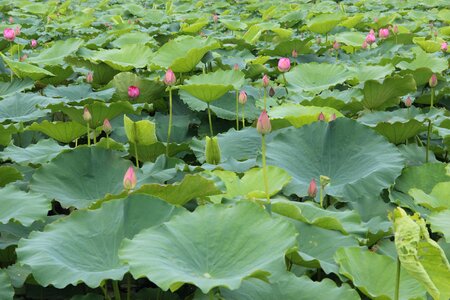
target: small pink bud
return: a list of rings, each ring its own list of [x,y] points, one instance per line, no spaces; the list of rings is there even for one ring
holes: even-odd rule
[[[233,69],[236,71],[240,70],[239,69],[239,65],[236,63],[235,65],[234,63]]]
[[[364,41],[361,47],[363,48],[361,49],[367,49],[368,45],[366,41]]]
[[[139,97],[140,93],[140,91],[138,87],[136,86],[129,86],[128,91],[128,95],[131,99],[135,99],[135,98]]]
[[[336,41],[334,41],[333,44],[333,49],[337,50],[340,49],[340,44]]]
[[[318,120],[321,121],[325,121],[325,114],[324,116],[323,112],[320,112],[319,116],[318,114]]]
[[[408,96],[405,101],[405,106],[407,107],[411,107],[412,103],[412,101],[410,97]]]
[[[383,28],[379,30],[379,37],[383,39],[385,39],[389,37],[389,29],[385,28]]]
[[[273,97],[275,95],[275,91],[273,87],[272,86],[269,90],[269,93],[268,93],[270,97]]]
[[[247,95],[245,91],[240,91],[238,100],[240,104],[244,105],[247,101]]]
[[[174,85],[176,81],[176,77],[173,71],[170,68],[166,71],[164,79],[164,83],[169,86],[170,86]],[[138,94],[139,96],[139,93]]]
[[[32,39],[30,43],[30,44],[32,48],[36,48],[38,46],[38,42],[34,39]]]
[[[262,79],[263,85],[265,87],[267,87],[269,84],[269,77],[265,74]]]
[[[443,52],[447,52],[448,48],[448,46],[447,42],[442,42],[441,45],[441,49]]]
[[[20,32],[20,27],[16,27],[14,30],[16,36],[20,35],[21,31]]]
[[[12,16],[10,16],[9,19],[9,23],[14,23],[14,20]]]
[[[133,167],[131,165],[127,170],[124,176],[123,181],[123,185],[126,190],[131,190],[135,188],[137,183],[137,178]]]
[[[91,71],[89,71],[86,76],[86,82],[88,83],[92,83],[93,81],[93,72]]]
[[[396,34],[398,34],[399,30],[398,32],[398,25],[394,25],[393,29],[393,33]]]
[[[298,56],[298,52],[294,49],[292,52],[292,56],[293,58],[297,58]]]
[[[20,63],[21,62],[25,61],[28,57],[28,56],[29,55],[25,54],[19,58]]]
[[[373,21],[376,23],[378,23],[379,20],[376,16]]]
[[[11,28],[5,28],[3,32],[3,35],[5,39],[12,42],[12,40],[13,42],[16,36],[15,31]]]
[[[216,14],[213,14],[213,19],[214,23],[217,23],[219,18],[220,17]]]
[[[112,129],[112,127],[109,120],[108,119],[104,119],[104,121],[102,127],[103,131],[108,134],[111,133]]]
[[[370,33],[366,36],[365,41],[368,45],[369,45],[373,44],[376,40],[376,38],[374,34],[375,33]]]
[[[270,120],[265,109],[264,109],[260,115],[258,119],[256,128],[259,133],[263,135],[267,134],[271,132],[271,125]]]
[[[372,28],[369,32],[369,34],[373,34],[374,36],[375,33],[373,29]]]
[[[84,121],[88,122],[92,120],[92,116],[90,112],[87,107],[85,107],[83,113],[83,117]]]
[[[436,87],[438,82],[436,74],[432,74],[432,75],[429,80],[429,86],[432,88]]]
[[[290,59],[288,58],[280,58],[279,62],[278,63],[278,70],[281,72],[285,72],[289,71],[290,67]]]
[[[317,193],[317,185],[314,178],[310,182],[307,192],[309,197],[314,198],[315,198],[315,197]]]
[[[329,121],[333,121],[336,120],[336,114],[334,113],[330,116]]]

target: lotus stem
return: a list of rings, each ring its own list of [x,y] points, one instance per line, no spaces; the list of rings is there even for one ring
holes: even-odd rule
[[[131,300],[131,276],[132,275],[128,274],[127,279],[127,300]]]
[[[435,92],[435,88],[433,88],[435,87],[431,88],[431,101],[430,108],[433,108],[434,100]]]
[[[323,203],[323,189],[322,185],[321,185],[319,193],[320,205],[321,208],[324,208]]]
[[[430,139],[432,123],[430,119],[429,118],[428,123],[427,138],[426,155],[426,163],[428,163],[429,159],[429,155]]]
[[[262,134],[262,160],[263,174],[265,191],[266,201],[267,201],[266,205],[268,205],[266,207],[269,213],[271,213],[271,207],[269,191],[268,176],[267,172],[266,157],[266,145],[265,134]]]
[[[118,281],[114,281],[116,280],[112,281],[113,288],[114,292],[114,299],[117,300],[121,300],[120,292],[119,288]]]
[[[109,149],[109,135],[110,134],[106,133],[106,139],[107,149]]]
[[[76,138],[75,141],[75,149],[78,145],[78,138]]]
[[[263,98],[264,106],[264,110],[268,111],[267,110],[267,94],[266,87],[264,87],[264,94]]]
[[[208,115],[209,122],[210,132],[210,137],[212,138],[214,136],[213,131],[212,123],[211,114],[210,105],[208,101],[207,105]]]
[[[287,82],[286,77],[285,79],[285,75],[283,72],[282,74],[284,81],[284,86],[286,93],[286,95],[288,95]]]
[[[89,122],[86,122],[87,126],[87,139],[88,145],[89,147],[91,143],[90,142],[90,131]]]
[[[399,300],[400,288],[400,280],[401,264],[399,259],[397,256],[397,261],[396,276],[395,289],[395,293],[394,300]]]
[[[239,93],[237,89],[236,92],[236,130],[239,130]]]
[[[11,60],[13,59],[13,55],[12,42],[10,42],[10,48]],[[12,68],[10,68],[10,73],[11,71],[10,77],[12,83],[13,80],[13,72]]]
[[[102,285],[100,285],[100,287],[102,290],[104,294],[105,299],[110,300],[110,298],[108,294],[108,291],[107,284],[105,281],[104,286]]]
[[[245,128],[245,104],[243,104],[242,107],[242,128]]]
[[[166,151],[166,155],[168,158],[169,154],[169,146],[171,134],[172,124],[172,118],[173,116],[172,111],[173,111],[172,104],[172,88],[173,87],[169,86],[169,121],[167,138]]]
[[[134,143],[135,147],[135,160],[137,168],[139,168],[139,161],[138,154],[137,143]]]
[[[93,131],[93,139],[94,145],[97,143],[96,132],[95,128]]]

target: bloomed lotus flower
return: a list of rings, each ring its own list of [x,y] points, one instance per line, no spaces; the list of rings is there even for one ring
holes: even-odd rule
[[[135,99],[135,98],[139,97],[140,93],[140,91],[138,87],[136,86],[129,86],[128,91],[128,95],[131,99]]]
[[[314,178],[310,181],[310,182],[307,192],[309,197],[314,198],[316,196],[317,192],[317,185]]]
[[[289,71],[291,63],[289,58],[280,58],[280,59],[278,63],[278,70],[281,72],[285,72]]]
[[[131,165],[127,170],[124,176],[123,181],[123,185],[126,190],[131,190],[135,188],[137,183],[137,178],[133,167]]]
[[[271,132],[271,125],[270,120],[265,109],[264,109],[260,115],[258,119],[256,128],[259,133],[263,135],[267,134]]]
[[[173,71],[170,68],[166,71],[164,79],[164,83],[169,86],[170,86],[174,85],[176,81],[176,77]]]
[[[244,105],[247,101],[247,93],[244,91],[240,91],[238,100],[240,104]]]
[[[269,84],[269,79],[267,75],[265,74],[262,79],[263,85],[265,87],[267,87]]]
[[[390,37],[389,36],[389,29],[385,28],[383,28],[379,30],[379,37],[383,39]]]
[[[447,52],[448,48],[448,46],[447,42],[442,42],[441,45],[441,49],[443,52]]]
[[[429,86],[432,88],[436,87],[438,82],[436,74],[432,74],[432,75],[429,80]]]
[[[38,46],[38,42],[34,39],[32,39],[30,43],[30,44],[32,48],[36,48]]]
[[[10,28],[5,28],[3,32],[3,35],[5,39],[11,42],[14,41],[14,40],[16,36],[14,29]]]

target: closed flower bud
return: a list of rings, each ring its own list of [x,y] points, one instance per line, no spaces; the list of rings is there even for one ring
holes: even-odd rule
[[[83,117],[84,121],[88,122],[92,120],[92,116],[87,107],[85,107],[83,113]]]
[[[137,178],[133,167],[131,165],[127,170],[124,176],[123,181],[123,185],[126,190],[131,190],[135,188],[137,183]]]
[[[315,198],[315,197],[317,193],[317,185],[314,178],[310,182],[307,192],[309,197],[314,198]]]
[[[240,104],[244,105],[247,101],[247,95],[245,91],[240,91],[238,100]]]
[[[320,45],[322,41],[320,36],[317,36],[316,39],[316,44]]]
[[[25,54],[19,58],[20,63],[21,62],[25,61],[28,57],[28,56],[29,55]]]
[[[216,165],[220,163],[221,159],[221,156],[220,149],[217,137],[213,137],[211,138],[207,136],[206,139],[205,155],[206,161],[207,163]]]
[[[291,63],[289,58],[281,58],[278,63],[278,70],[281,72],[285,72],[289,71]]]
[[[275,91],[273,87],[272,86],[269,90],[269,93],[268,93],[270,97],[273,97],[275,95]]]
[[[405,106],[407,107],[411,107],[412,103],[411,97],[408,96],[405,101]]]
[[[262,79],[263,85],[265,87],[267,87],[269,84],[269,77],[265,74]]]
[[[333,121],[336,120],[336,115],[334,112],[329,119],[329,121]]]
[[[432,88],[436,87],[438,82],[436,74],[432,74],[432,75],[429,80],[429,86]]]
[[[393,33],[396,34],[398,34],[399,30],[398,32],[398,25],[394,25],[393,29]]]
[[[236,63],[235,65],[234,63],[233,69],[236,71],[240,70],[239,69],[239,65]]]
[[[112,132],[112,127],[109,120],[108,119],[104,119],[104,121],[102,127],[103,131],[108,134]]]
[[[20,27],[16,27],[14,30],[16,36],[20,35],[21,32]]]
[[[169,86],[170,86],[174,85],[176,81],[176,77],[173,71],[170,68],[166,71],[164,79],[164,83]]]
[[[11,23],[14,23],[14,20],[12,16],[10,16],[8,20],[10,24]]]
[[[86,78],[86,82],[88,83],[92,83],[93,81],[93,71],[92,73],[91,71],[87,73]]]
[[[383,28],[379,30],[379,37],[383,39],[388,38],[389,36],[389,29]]]
[[[294,49],[292,52],[292,56],[293,58],[297,58],[298,56],[298,52]]]
[[[31,40],[30,44],[32,48],[36,48],[38,46],[38,42],[34,39],[32,40]]]
[[[3,32],[3,35],[5,39],[11,42],[14,41],[14,40],[16,36],[14,29],[10,28],[5,28]]]
[[[333,49],[337,50],[340,49],[340,44],[336,41],[334,41],[333,44]]]
[[[256,128],[259,133],[264,135],[270,133],[271,131],[271,125],[270,120],[265,109],[264,109],[260,115],[258,119]]]
[[[374,34],[375,33],[370,33],[366,36],[365,41],[368,45],[369,45],[373,44],[376,40],[376,38]]]
[[[325,116],[322,111],[321,113],[320,111],[319,117],[318,115],[318,120],[321,121],[325,121]]]
[[[216,14],[213,14],[213,19],[214,23],[217,23],[219,18],[220,17]]]
[[[441,51],[446,52],[447,52],[448,48],[448,46],[447,42],[442,42],[441,45]]]
[[[140,92],[140,91],[138,87],[136,86],[129,86],[128,91],[128,96],[133,99],[137,98],[138,96],[139,98]]]
[[[368,45],[366,41],[364,41],[361,47],[363,48],[361,49],[367,49]]]

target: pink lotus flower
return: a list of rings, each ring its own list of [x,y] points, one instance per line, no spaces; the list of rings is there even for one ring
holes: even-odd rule
[[[83,117],[84,121],[88,122],[92,120],[92,116],[90,112],[87,107],[85,107],[83,113]]]
[[[30,43],[30,44],[32,48],[36,48],[38,46],[38,42],[34,39],[32,39]]]
[[[138,87],[136,86],[129,86],[128,91],[128,95],[131,99],[135,99],[135,98],[139,97],[140,93],[140,91]]]
[[[86,76],[86,82],[88,83],[92,83],[93,81],[93,72],[89,71]]]
[[[263,85],[265,87],[267,87],[269,84],[269,79],[267,75],[265,74],[262,79]]]
[[[123,181],[123,185],[126,190],[131,190],[135,188],[137,183],[137,178],[133,167],[131,165],[127,170],[124,176]]]
[[[280,59],[278,63],[278,70],[281,72],[285,72],[289,71],[291,63],[289,58],[280,58]]]
[[[5,28],[3,32],[3,35],[5,39],[11,42],[14,41],[14,40],[16,36],[14,29],[10,28]]]
[[[247,95],[245,91],[240,91],[238,100],[240,104],[244,105],[247,101]]]
[[[385,28],[383,30],[383,28],[379,30],[379,37],[383,39],[385,39],[389,37],[389,29]]]
[[[366,41],[364,41],[361,47],[363,48],[361,49],[367,49],[368,45]]]
[[[366,36],[365,41],[368,45],[369,45],[373,44],[376,40],[376,38],[373,32],[373,30],[371,30],[371,32]]]
[[[318,120],[321,121],[325,121],[325,114],[324,116],[323,112],[320,112],[319,116],[318,114]]]
[[[307,192],[309,197],[314,198],[316,196],[317,192],[317,185],[314,178],[310,182]]]
[[[412,105],[412,101],[410,97],[408,96],[405,101],[405,105],[406,107],[410,107]]]
[[[108,119],[104,119],[104,121],[102,127],[103,131],[108,134],[111,133],[112,129],[112,127],[109,120]]]
[[[432,75],[429,80],[429,86],[432,88],[436,87],[438,82],[436,74],[432,74]]]
[[[173,71],[170,68],[166,71],[164,79],[164,83],[169,86],[170,86],[174,85],[176,81],[176,77]],[[138,94],[139,96],[139,93]]]
[[[293,58],[297,58],[298,56],[298,52],[294,49],[292,52],[292,56]]]
[[[271,125],[270,120],[265,109],[264,109],[260,115],[258,119],[256,128],[259,133],[263,135],[267,134],[271,132]]]
[[[448,46],[447,42],[442,42],[441,45],[441,49],[443,52],[447,52],[448,48]]]

